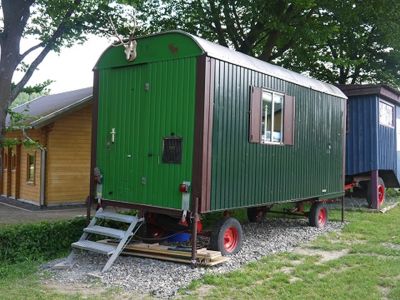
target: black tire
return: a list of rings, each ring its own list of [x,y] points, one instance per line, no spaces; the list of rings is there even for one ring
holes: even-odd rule
[[[267,207],[251,207],[247,208],[247,215],[249,222],[256,223],[260,223],[264,220],[267,210],[268,210]]]
[[[383,194],[381,200],[378,199],[378,210],[383,203],[384,203],[385,199],[385,185],[383,180],[380,176],[378,179],[378,198],[380,198],[379,193],[379,189],[383,189]],[[372,208],[372,196],[371,198],[372,186],[371,181],[368,181],[367,194],[366,196],[369,207]]]
[[[328,220],[328,210],[326,206],[323,202],[314,202],[311,207],[309,214],[309,225],[315,227],[319,228],[323,228],[326,224]]]
[[[211,250],[220,251],[223,256],[232,255],[236,253],[241,250],[243,239],[243,234],[241,225],[237,219],[230,217],[219,221],[215,224],[214,228],[211,234],[209,247]]]

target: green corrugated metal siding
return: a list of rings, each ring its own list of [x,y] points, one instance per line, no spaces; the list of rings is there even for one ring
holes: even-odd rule
[[[346,100],[318,92],[240,67],[216,59],[213,126],[211,210],[215,210],[258,205],[265,203],[278,202],[317,197],[326,197],[343,192],[343,159],[342,154],[343,138],[343,118]],[[296,101],[295,146],[249,144],[249,85],[262,87],[295,96]]]
[[[121,201],[152,205],[168,208],[181,208],[181,202],[182,196],[178,189],[179,185],[182,181],[191,181],[192,173],[196,64],[196,57],[134,65],[122,68],[101,69],[99,73],[100,77],[99,86],[99,107],[97,135],[97,165],[104,176],[103,185],[103,198]],[[163,138],[172,135],[183,137],[183,152],[181,164],[166,164],[161,162],[162,154]],[[116,132],[114,145],[110,141],[112,127]]]

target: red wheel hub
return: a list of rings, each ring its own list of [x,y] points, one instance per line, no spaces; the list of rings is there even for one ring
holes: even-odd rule
[[[385,196],[385,189],[383,185],[378,185],[378,207],[379,207],[383,204]]]
[[[238,237],[238,232],[237,228],[233,227],[229,227],[224,233],[224,249],[229,253],[234,251],[238,244],[238,240],[239,236]]]
[[[320,208],[318,215],[318,221],[319,227],[323,227],[326,224],[327,220],[327,209],[325,207],[321,207],[323,208]]]

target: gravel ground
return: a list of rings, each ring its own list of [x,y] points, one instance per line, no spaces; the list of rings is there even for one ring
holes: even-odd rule
[[[161,298],[171,298],[177,293],[178,289],[186,287],[193,280],[200,278],[206,274],[225,273],[239,268],[243,265],[260,259],[264,256],[279,252],[291,251],[294,247],[307,242],[326,232],[337,231],[342,228],[342,223],[329,222],[323,230],[308,226],[307,220],[299,219],[269,219],[259,224],[248,223],[243,225],[244,239],[242,250],[222,265],[208,268],[200,267],[193,269],[188,265],[133,257],[119,257],[110,270],[104,274],[99,273],[107,259],[103,256],[83,252],[78,255],[73,268],[65,270],[55,270],[51,267],[61,260],[53,261],[42,267],[50,272],[52,282],[62,285],[71,284],[90,284],[94,282],[100,282],[107,287],[120,287],[127,291],[135,291],[139,295],[149,294]]]

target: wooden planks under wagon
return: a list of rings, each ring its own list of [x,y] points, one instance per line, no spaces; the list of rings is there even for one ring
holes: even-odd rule
[[[130,244],[125,247],[122,253],[126,255],[130,255],[135,256],[162,260],[191,264],[191,251],[187,248],[176,248],[174,247],[156,244],[136,243],[134,244]],[[222,256],[220,252],[216,251],[208,250],[206,248],[202,248],[197,250],[196,260],[199,265],[208,266],[214,266],[226,262],[230,258]],[[111,240],[105,240],[101,242],[115,244],[115,242]]]

